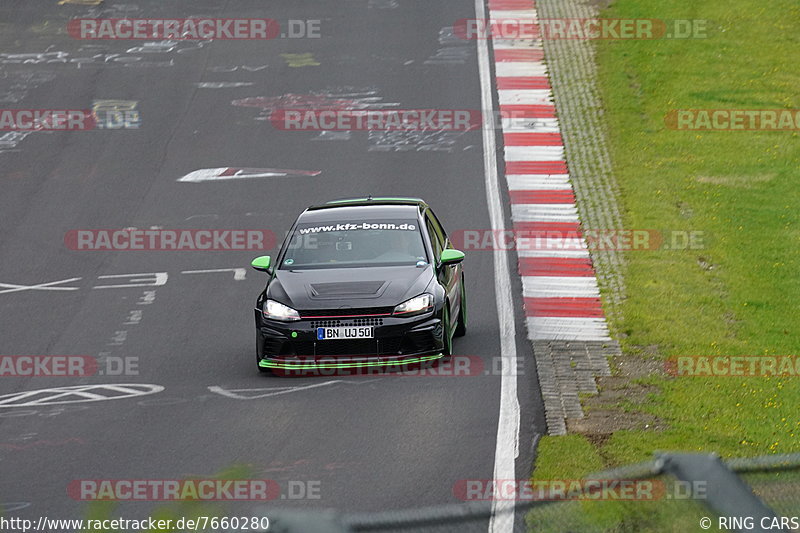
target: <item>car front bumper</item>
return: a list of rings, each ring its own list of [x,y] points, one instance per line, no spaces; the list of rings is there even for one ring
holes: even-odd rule
[[[265,319],[260,311],[256,310],[257,348],[259,367],[267,369],[319,369],[391,366],[421,363],[441,358],[444,350],[442,321],[432,312],[416,317],[399,317],[393,316],[302,319],[294,322],[282,322]],[[332,340],[317,340],[317,327],[337,327],[374,326],[374,339]]]

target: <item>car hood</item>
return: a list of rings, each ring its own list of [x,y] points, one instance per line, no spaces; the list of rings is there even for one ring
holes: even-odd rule
[[[267,290],[267,297],[281,302],[300,311],[328,309],[394,306],[408,299],[423,293],[434,278],[434,270],[431,264],[419,267],[411,266],[293,270],[278,270]]]

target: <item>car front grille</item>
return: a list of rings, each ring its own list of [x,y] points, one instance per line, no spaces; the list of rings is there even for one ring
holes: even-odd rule
[[[340,319],[318,320],[313,320],[309,323],[312,328],[322,327],[359,326],[376,326],[383,325],[383,318],[355,318],[353,319]]]

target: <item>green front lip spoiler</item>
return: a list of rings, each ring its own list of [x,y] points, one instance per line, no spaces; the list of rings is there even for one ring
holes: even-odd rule
[[[295,363],[284,363],[268,360],[263,360],[259,361],[259,367],[264,368],[269,368],[293,370],[340,368],[355,368],[385,366],[397,366],[424,362],[443,358],[443,353],[427,356],[423,356],[397,361],[385,361],[342,363],[307,363],[303,364]]]

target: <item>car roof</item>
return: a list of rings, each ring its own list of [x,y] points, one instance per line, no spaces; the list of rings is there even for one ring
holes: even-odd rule
[[[348,206],[363,206],[386,205],[412,205],[422,208],[427,207],[427,203],[423,200],[419,198],[405,197],[376,197],[368,196],[366,197],[349,198],[333,200],[322,204],[309,207],[308,210],[328,209],[332,208]]]
[[[394,219],[417,219],[421,206],[426,206],[423,201],[421,204],[413,203],[393,203],[372,202],[368,203],[351,203],[317,206],[308,209],[301,214],[297,221],[303,223],[313,223],[319,221],[343,221]]]

